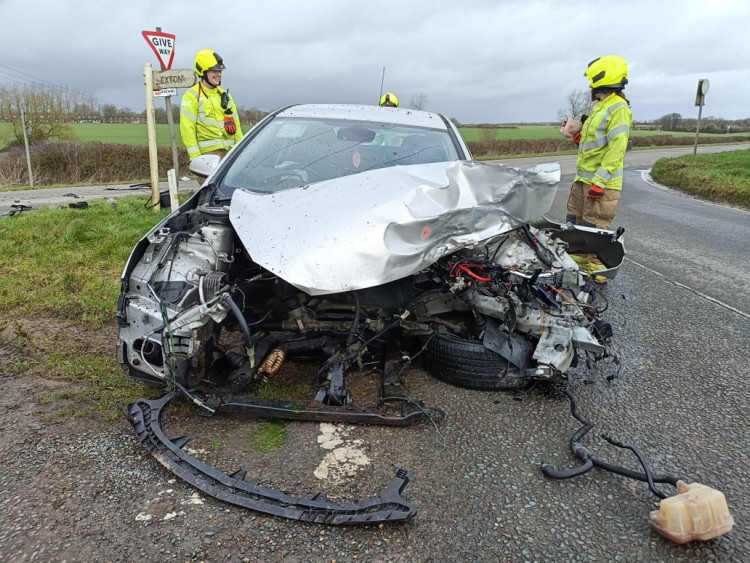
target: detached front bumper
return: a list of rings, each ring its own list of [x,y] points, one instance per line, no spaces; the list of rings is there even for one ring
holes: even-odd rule
[[[168,439],[161,428],[161,417],[175,394],[170,388],[165,395],[156,400],[138,399],[127,407],[127,417],[139,439],[159,462],[173,473],[205,493],[218,499],[233,504],[275,516],[303,521],[334,525],[349,524],[370,524],[408,520],[417,514],[418,509],[400,496],[413,475],[410,471],[398,469],[391,483],[382,493],[368,500],[341,505],[329,502],[323,492],[309,499],[294,497],[245,481],[245,472],[241,470],[231,474],[227,474],[189,455],[182,449],[190,439],[186,437]]]

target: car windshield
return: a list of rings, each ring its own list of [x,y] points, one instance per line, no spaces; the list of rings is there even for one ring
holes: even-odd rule
[[[272,193],[317,182],[386,167],[458,160],[457,148],[447,130],[365,121],[277,117],[256,133],[249,143],[241,148],[220,182],[213,200],[228,200],[236,189],[240,188],[263,193]]]

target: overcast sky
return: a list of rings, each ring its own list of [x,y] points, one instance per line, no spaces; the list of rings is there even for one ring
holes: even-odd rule
[[[0,84],[39,81],[93,94],[99,102],[142,111],[145,107],[142,66],[147,62],[159,69],[158,60],[140,32],[159,28],[176,36],[173,68],[192,68],[195,52],[209,47],[223,56],[227,69],[222,80],[239,105],[270,111],[287,104],[312,102],[377,103],[381,91],[394,91],[405,108],[414,94],[426,94],[427,108],[466,123],[553,122],[570,92],[589,86],[583,74],[589,61],[604,54],[617,54],[629,61],[629,84],[626,89],[636,121],[651,120],[676,111],[684,117],[698,117],[694,101],[699,78],[711,80],[702,115],[736,119],[750,117],[750,0],[620,0],[616,2],[563,0],[478,0],[374,2],[343,0],[276,0],[272,2],[168,0],[75,0],[0,0],[0,18],[4,23],[0,41],[5,55],[0,62]]]

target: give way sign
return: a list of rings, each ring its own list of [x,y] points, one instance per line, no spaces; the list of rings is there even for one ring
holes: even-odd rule
[[[143,36],[153,49],[160,63],[163,70],[170,70],[174,56],[175,35],[170,34],[159,31],[144,31],[141,32]]]

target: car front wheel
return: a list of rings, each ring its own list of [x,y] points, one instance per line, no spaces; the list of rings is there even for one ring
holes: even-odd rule
[[[451,334],[435,333],[428,338],[424,352],[424,357],[428,372],[442,381],[465,388],[480,390],[502,390],[526,388],[530,385],[529,379],[517,376],[518,370],[504,358],[486,347],[480,341],[468,341]]]

